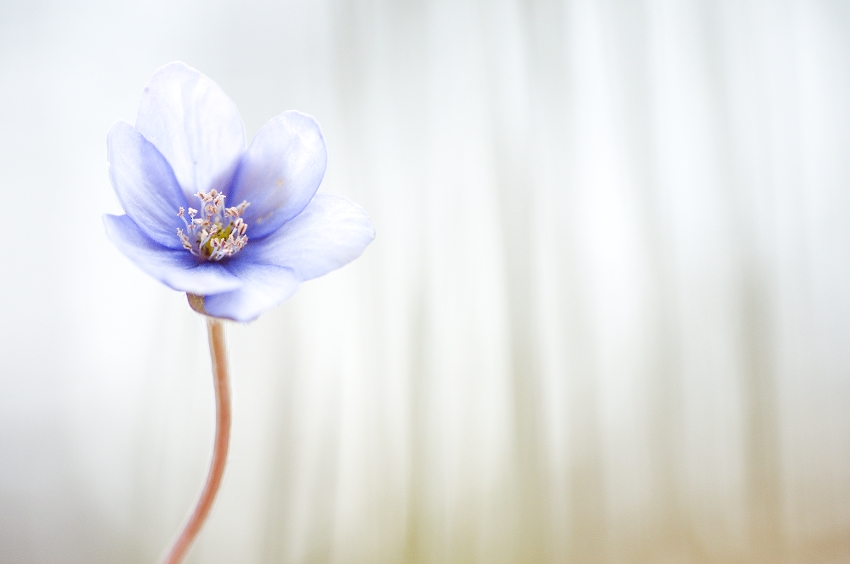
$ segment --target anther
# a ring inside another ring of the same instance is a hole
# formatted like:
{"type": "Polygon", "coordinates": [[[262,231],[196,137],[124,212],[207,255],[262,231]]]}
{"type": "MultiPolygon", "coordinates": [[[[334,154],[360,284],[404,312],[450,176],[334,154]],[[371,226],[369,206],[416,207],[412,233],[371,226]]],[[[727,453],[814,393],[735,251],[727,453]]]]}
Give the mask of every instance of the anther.
{"type": "Polygon", "coordinates": [[[182,246],[201,259],[217,261],[234,255],[247,244],[247,223],[240,217],[249,204],[246,200],[234,207],[229,208],[225,207],[225,195],[213,189],[208,193],[200,191],[194,195],[200,200],[203,213],[200,217],[194,217],[200,212],[193,208],[179,208],[178,213],[186,226],[186,233],[181,229],[176,230],[182,246]],[[187,211],[190,221],[186,220],[187,211]]]}

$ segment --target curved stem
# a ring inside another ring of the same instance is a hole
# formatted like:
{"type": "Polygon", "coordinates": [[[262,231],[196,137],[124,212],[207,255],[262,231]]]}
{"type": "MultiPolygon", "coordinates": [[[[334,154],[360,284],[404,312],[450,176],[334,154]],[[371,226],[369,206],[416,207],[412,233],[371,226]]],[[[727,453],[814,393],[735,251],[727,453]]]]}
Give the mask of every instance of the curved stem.
{"type": "Polygon", "coordinates": [[[211,317],[207,317],[208,334],[215,388],[216,402],[216,434],[211,464],[205,485],[193,511],[180,534],[174,542],[166,557],[162,560],[160,564],[178,564],[182,561],[195,537],[200,530],[211,508],[221,483],[225,467],[230,437],[231,411],[227,361],[225,352],[224,331],[222,321],[211,317]]]}

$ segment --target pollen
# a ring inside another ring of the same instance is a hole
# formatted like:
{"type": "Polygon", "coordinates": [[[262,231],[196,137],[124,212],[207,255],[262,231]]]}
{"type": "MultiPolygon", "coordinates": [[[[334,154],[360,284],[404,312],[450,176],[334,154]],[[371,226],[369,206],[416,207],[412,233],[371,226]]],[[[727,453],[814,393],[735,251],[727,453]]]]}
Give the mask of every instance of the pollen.
{"type": "Polygon", "coordinates": [[[218,261],[232,256],[245,247],[248,241],[247,232],[247,225],[241,217],[249,204],[246,200],[234,207],[225,208],[225,195],[215,190],[208,192],[200,191],[194,195],[200,200],[200,211],[191,207],[186,210],[180,207],[177,214],[184,222],[185,230],[178,228],[177,235],[185,249],[189,251],[195,256],[204,260],[218,261]]]}

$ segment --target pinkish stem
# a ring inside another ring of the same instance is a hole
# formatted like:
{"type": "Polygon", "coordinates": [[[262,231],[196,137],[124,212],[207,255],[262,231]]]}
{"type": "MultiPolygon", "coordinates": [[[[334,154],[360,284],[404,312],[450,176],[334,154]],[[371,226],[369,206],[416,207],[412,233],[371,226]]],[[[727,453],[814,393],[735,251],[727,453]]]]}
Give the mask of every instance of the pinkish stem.
{"type": "Polygon", "coordinates": [[[182,561],[208,515],[220,486],[225,467],[230,437],[231,417],[230,395],[228,381],[228,373],[224,337],[224,329],[221,321],[207,316],[208,333],[216,398],[216,431],[214,449],[210,468],[204,488],[194,509],[180,534],[175,541],[161,564],[178,564],[182,561]]]}

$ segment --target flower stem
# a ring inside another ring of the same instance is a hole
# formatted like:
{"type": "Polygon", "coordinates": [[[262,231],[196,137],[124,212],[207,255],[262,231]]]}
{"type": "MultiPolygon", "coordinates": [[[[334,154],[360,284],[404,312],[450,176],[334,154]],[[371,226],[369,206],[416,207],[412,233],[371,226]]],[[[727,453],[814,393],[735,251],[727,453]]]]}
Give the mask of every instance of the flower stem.
{"type": "Polygon", "coordinates": [[[161,564],[178,564],[182,561],[208,515],[220,486],[225,467],[230,437],[231,417],[231,410],[227,362],[225,348],[223,321],[207,316],[207,324],[216,399],[216,434],[211,464],[203,490],[193,511],[180,534],[174,542],[161,564]]]}

